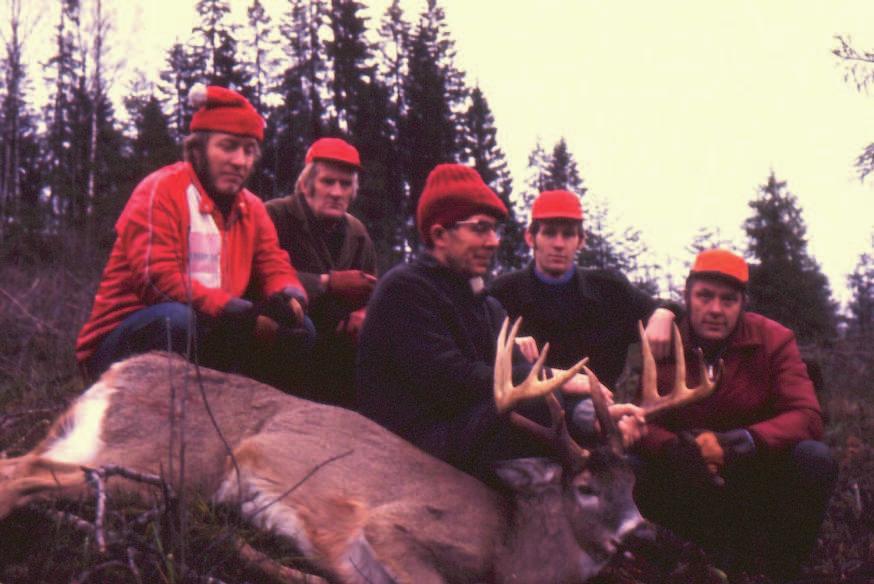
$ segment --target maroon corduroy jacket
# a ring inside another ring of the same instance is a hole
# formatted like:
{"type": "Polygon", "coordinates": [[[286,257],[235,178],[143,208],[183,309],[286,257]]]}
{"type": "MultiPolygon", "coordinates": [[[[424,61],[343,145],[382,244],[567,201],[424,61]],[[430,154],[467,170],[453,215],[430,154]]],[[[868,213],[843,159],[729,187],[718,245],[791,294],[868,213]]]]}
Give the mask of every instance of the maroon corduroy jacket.
{"type": "MultiPolygon", "coordinates": [[[[776,322],[755,313],[744,312],[722,355],[725,365],[722,379],[713,395],[704,400],[665,414],[650,425],[648,435],[639,443],[642,454],[655,455],[683,430],[710,430],[718,432],[745,427],[752,435],[759,449],[768,452],[784,451],[805,439],[820,439],[823,431],[821,409],[797,346],[793,332],[776,322]]],[[[687,385],[692,388],[699,383],[699,370],[697,357],[689,345],[688,322],[684,320],[680,325],[686,351],[687,385]]],[[[662,394],[673,388],[674,362],[665,362],[658,365],[658,386],[662,394]]]]}

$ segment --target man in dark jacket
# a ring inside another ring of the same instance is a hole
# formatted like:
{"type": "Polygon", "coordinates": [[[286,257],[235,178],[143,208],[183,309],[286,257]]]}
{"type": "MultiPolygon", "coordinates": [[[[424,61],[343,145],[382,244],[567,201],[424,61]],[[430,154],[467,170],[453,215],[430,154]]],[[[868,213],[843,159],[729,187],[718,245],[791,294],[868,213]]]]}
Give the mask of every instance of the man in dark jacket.
{"type": "MultiPolygon", "coordinates": [[[[582,356],[589,356],[589,366],[605,385],[612,388],[624,367],[628,346],[638,340],[637,321],[648,321],[646,333],[657,359],[668,352],[674,313],[658,306],[651,297],[632,286],[624,276],[612,270],[578,268],[576,264],[577,253],[584,247],[583,216],[579,196],[563,189],[542,192],[532,204],[531,221],[525,233],[525,239],[533,253],[533,260],[527,268],[499,276],[490,287],[489,293],[499,300],[511,317],[523,316],[520,334],[532,337],[539,346],[549,341],[550,348],[547,365],[564,368],[571,366],[582,356]]],[[[528,356],[533,357],[538,350],[534,346],[528,356]]]]}
{"type": "MultiPolygon", "coordinates": [[[[729,571],[763,572],[777,579],[794,576],[811,550],[836,478],[836,465],[821,438],[823,430],[821,410],[792,332],[778,323],[744,309],[748,268],[743,259],[728,251],[716,249],[699,253],[687,280],[685,293],[688,315],[679,323],[687,360],[696,359],[693,352],[699,347],[711,369],[724,362],[723,375],[716,390],[709,398],[669,413],[650,425],[648,434],[639,445],[641,460],[636,495],[640,509],[648,517],[698,542],[729,571]]],[[[669,387],[674,374],[673,361],[659,364],[659,387],[669,387]]],[[[697,367],[687,369],[687,386],[699,383],[697,367]]]]}
{"type": "Polygon", "coordinates": [[[310,298],[310,316],[316,328],[317,338],[311,367],[304,371],[293,372],[293,379],[282,380],[278,383],[309,398],[348,406],[352,404],[354,373],[355,341],[366,317],[366,304],[375,284],[377,267],[374,247],[364,224],[347,211],[357,194],[360,157],[355,147],[340,138],[321,138],[312,144],[305,157],[305,165],[296,182],[294,194],[267,202],[267,210],[277,229],[280,247],[287,251],[310,298]]]}
{"type": "MultiPolygon", "coordinates": [[[[493,396],[493,373],[497,336],[505,314],[498,301],[484,294],[483,276],[487,273],[498,244],[498,221],[506,217],[506,207],[474,169],[458,164],[440,164],[429,175],[418,204],[416,220],[426,252],[411,263],[396,266],[380,280],[369,305],[369,315],[362,332],[357,365],[357,393],[361,412],[433,455],[476,475],[487,475],[490,461],[535,453],[531,438],[514,429],[506,415],[498,414],[493,396]]],[[[626,413],[634,414],[623,419],[625,436],[635,438],[643,421],[640,412],[625,404],[613,407],[614,418],[626,413]]],[[[545,406],[539,400],[521,404],[516,410],[543,423],[549,422],[545,406]]],[[[578,374],[562,388],[567,393],[588,393],[587,379],[578,374]]],[[[517,351],[513,376],[516,383],[526,376],[531,367],[517,351]]]]}

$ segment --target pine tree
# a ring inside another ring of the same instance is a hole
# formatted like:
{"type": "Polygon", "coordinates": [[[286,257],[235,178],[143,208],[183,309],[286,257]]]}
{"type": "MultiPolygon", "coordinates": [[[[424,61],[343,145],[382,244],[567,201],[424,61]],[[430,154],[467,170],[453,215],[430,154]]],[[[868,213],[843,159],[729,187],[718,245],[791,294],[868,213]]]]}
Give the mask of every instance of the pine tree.
{"type": "MultiPolygon", "coordinates": [[[[861,254],[853,271],[847,278],[848,286],[852,295],[849,304],[850,319],[849,324],[850,332],[855,333],[866,339],[874,332],[874,253],[869,251],[861,254]]],[[[872,236],[871,245],[874,250],[874,236],[872,236]]]]}
{"type": "Polygon", "coordinates": [[[32,29],[32,17],[25,13],[22,0],[12,0],[8,5],[8,19],[5,30],[0,31],[0,35],[5,39],[5,54],[0,58],[5,74],[0,82],[3,90],[0,99],[0,166],[0,246],[5,241],[7,225],[21,225],[22,209],[28,209],[32,206],[31,212],[39,207],[32,191],[39,189],[39,183],[31,184],[28,175],[38,170],[38,160],[34,153],[38,151],[35,119],[27,100],[28,81],[24,64],[25,44],[32,29]]]}
{"type": "Polygon", "coordinates": [[[177,42],[171,48],[168,52],[166,62],[167,68],[159,74],[162,81],[160,86],[161,92],[164,97],[161,104],[165,104],[170,112],[172,135],[175,141],[180,142],[188,133],[188,129],[193,112],[188,102],[188,96],[191,89],[195,84],[203,81],[204,62],[201,54],[192,50],[185,45],[177,42]]]}
{"type": "Polygon", "coordinates": [[[254,107],[263,115],[264,95],[268,88],[273,85],[272,74],[272,67],[274,63],[270,56],[277,46],[272,19],[265,9],[261,0],[253,0],[247,10],[248,30],[251,35],[248,42],[243,44],[250,55],[246,62],[250,63],[251,71],[248,76],[251,80],[251,86],[250,99],[254,107]]]}
{"type": "Polygon", "coordinates": [[[135,174],[141,178],[154,171],[166,165],[171,164],[180,158],[179,145],[172,137],[167,117],[164,113],[158,100],[155,96],[149,96],[146,102],[131,114],[135,121],[136,135],[132,144],[132,159],[137,169],[135,174]]]}
{"type": "MultiPolygon", "coordinates": [[[[405,215],[411,217],[429,172],[438,164],[458,160],[460,149],[457,130],[460,124],[455,111],[464,102],[463,76],[454,63],[455,54],[454,43],[448,32],[443,9],[438,6],[436,0],[428,0],[426,9],[421,15],[411,38],[408,56],[408,72],[404,82],[405,104],[407,108],[401,127],[401,144],[406,156],[404,160],[410,197],[405,215]]],[[[414,248],[418,238],[416,230],[410,224],[408,231],[409,248],[414,248]]]]}
{"type": "Polygon", "coordinates": [[[778,180],[772,170],[765,184],[760,187],[758,197],[749,203],[754,214],[743,223],[749,245],[749,255],[758,262],[752,265],[748,288],[751,309],[775,320],[794,330],[801,340],[812,341],[828,338],[834,334],[835,308],[830,298],[830,291],[827,279],[821,272],[818,264],[807,254],[806,228],[797,199],[786,188],[786,182],[778,180]]]}
{"type": "Polygon", "coordinates": [[[572,191],[582,198],[588,189],[584,186],[584,182],[580,175],[578,164],[569,150],[566,140],[562,137],[556,144],[548,159],[543,178],[543,186],[540,190],[548,190],[563,189],[572,191]]]}
{"type": "Polygon", "coordinates": [[[521,268],[528,254],[527,246],[524,240],[525,225],[517,219],[512,203],[512,181],[505,155],[497,142],[497,131],[493,114],[481,89],[477,87],[471,91],[470,106],[465,116],[464,131],[461,137],[463,156],[462,160],[476,169],[483,179],[498,195],[508,208],[508,216],[497,256],[497,272],[521,268]]]}
{"type": "Polygon", "coordinates": [[[84,110],[87,99],[85,88],[85,64],[82,60],[81,46],[76,41],[82,37],[79,0],[67,0],[60,5],[55,33],[56,53],[49,59],[48,68],[53,89],[49,111],[46,116],[48,137],[49,199],[52,227],[56,229],[65,224],[82,226],[84,222],[84,195],[82,153],[87,151],[82,140],[87,139],[87,115],[84,110]]]}
{"type": "MultiPolygon", "coordinates": [[[[866,93],[874,78],[874,54],[870,51],[860,51],[851,43],[848,37],[836,35],[839,46],[832,50],[833,54],[843,61],[846,68],[845,80],[853,83],[858,91],[866,93]]],[[[863,180],[874,171],[874,142],[868,144],[858,156],[855,163],[859,176],[863,180]]]]}
{"type": "Polygon", "coordinates": [[[204,68],[204,77],[208,83],[236,89],[245,95],[250,94],[249,77],[237,60],[237,43],[235,38],[236,26],[228,23],[227,18],[230,12],[228,0],[198,0],[196,10],[200,17],[200,23],[193,29],[192,46],[199,50],[204,68]]]}

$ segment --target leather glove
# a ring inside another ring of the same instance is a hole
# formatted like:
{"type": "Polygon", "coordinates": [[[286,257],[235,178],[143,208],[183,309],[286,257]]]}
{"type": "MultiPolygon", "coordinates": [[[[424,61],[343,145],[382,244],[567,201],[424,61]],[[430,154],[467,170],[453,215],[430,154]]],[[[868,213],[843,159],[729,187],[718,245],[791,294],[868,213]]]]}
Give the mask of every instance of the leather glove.
{"type": "Polygon", "coordinates": [[[695,437],[689,432],[685,431],[678,434],[678,439],[666,447],[664,454],[668,466],[682,481],[687,483],[691,486],[700,488],[709,485],[721,486],[725,482],[718,474],[714,474],[702,454],[701,449],[695,437]]]}
{"type": "Polygon", "coordinates": [[[350,337],[353,341],[357,343],[358,338],[366,318],[366,308],[362,308],[352,312],[338,324],[336,331],[339,334],[344,333],[350,337]]]}
{"type": "Polygon", "coordinates": [[[296,291],[296,288],[286,288],[285,290],[272,294],[258,309],[259,317],[265,317],[284,327],[295,328],[302,324],[304,319],[304,314],[303,307],[298,298],[289,294],[290,291],[296,291]]]}
{"type": "Polygon", "coordinates": [[[724,465],[729,466],[748,459],[756,454],[757,446],[750,432],[744,428],[740,428],[724,432],[715,433],[715,437],[724,453],[724,465]]]}
{"type": "Polygon", "coordinates": [[[329,273],[327,291],[355,305],[365,304],[374,288],[376,281],[376,277],[359,270],[334,270],[329,273]]]}

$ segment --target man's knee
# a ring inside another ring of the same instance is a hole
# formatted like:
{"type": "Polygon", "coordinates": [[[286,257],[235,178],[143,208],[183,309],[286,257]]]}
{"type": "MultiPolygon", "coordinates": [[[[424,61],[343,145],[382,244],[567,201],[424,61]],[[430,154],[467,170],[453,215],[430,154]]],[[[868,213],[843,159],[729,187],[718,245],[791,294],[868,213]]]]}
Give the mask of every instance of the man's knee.
{"type": "Polygon", "coordinates": [[[822,485],[831,484],[837,479],[838,466],[832,455],[828,446],[821,442],[813,440],[805,440],[796,445],[792,452],[792,460],[803,481],[807,483],[822,485]]]}

